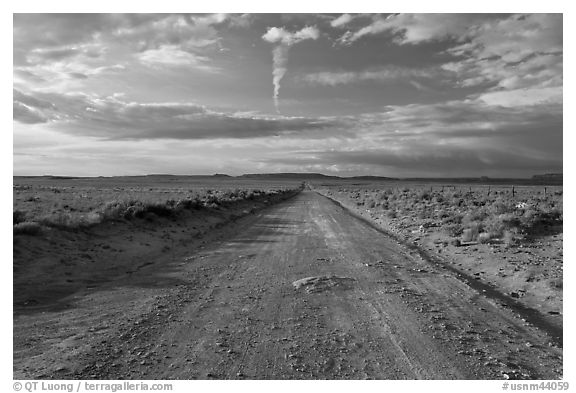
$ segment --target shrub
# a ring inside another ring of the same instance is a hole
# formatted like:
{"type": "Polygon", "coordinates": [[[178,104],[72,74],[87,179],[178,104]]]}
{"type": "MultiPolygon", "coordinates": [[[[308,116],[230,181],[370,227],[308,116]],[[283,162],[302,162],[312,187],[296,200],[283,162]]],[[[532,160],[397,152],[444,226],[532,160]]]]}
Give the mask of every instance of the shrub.
{"type": "Polygon", "coordinates": [[[72,223],[72,218],[71,213],[63,212],[59,212],[44,216],[38,221],[42,224],[46,226],[56,227],[60,227],[64,228],[66,227],[70,227],[72,223]]]}
{"type": "Polygon", "coordinates": [[[452,223],[457,224],[461,224],[463,219],[463,215],[457,213],[450,215],[450,214],[446,217],[442,218],[443,225],[444,224],[448,224],[452,223]]]}
{"type": "Polygon", "coordinates": [[[201,200],[197,197],[193,199],[185,199],[177,201],[175,207],[176,209],[187,210],[195,209],[199,209],[203,206],[201,200]]]}
{"type": "Polygon", "coordinates": [[[469,242],[477,240],[479,233],[479,226],[471,226],[473,227],[466,228],[463,230],[462,235],[462,241],[467,242],[469,242]]]}
{"type": "Polygon", "coordinates": [[[502,239],[503,243],[508,247],[512,247],[517,245],[517,239],[515,235],[512,231],[506,230],[503,234],[502,239]]]}
{"type": "Polygon", "coordinates": [[[174,212],[173,210],[168,203],[164,204],[160,203],[152,203],[150,204],[146,204],[142,210],[141,214],[148,213],[152,213],[160,217],[169,217],[173,216],[174,212]]]}
{"type": "Polygon", "coordinates": [[[449,219],[451,218],[450,214],[447,210],[443,209],[437,212],[437,217],[442,220],[449,219]]]}
{"type": "Polygon", "coordinates": [[[467,225],[472,224],[477,222],[481,222],[489,215],[482,209],[476,209],[466,214],[462,219],[462,224],[467,225]]]}
{"type": "Polygon", "coordinates": [[[417,217],[420,219],[425,219],[429,217],[429,215],[426,209],[422,209],[418,211],[417,217]]]}
{"type": "Polygon", "coordinates": [[[488,233],[484,232],[478,235],[478,242],[484,244],[490,242],[491,238],[492,240],[492,235],[488,233]]]}
{"type": "Polygon", "coordinates": [[[539,214],[539,212],[534,209],[528,209],[524,211],[524,213],[521,219],[524,224],[530,225],[535,221],[536,221],[539,214]]]}
{"type": "Polygon", "coordinates": [[[35,222],[31,222],[25,221],[14,225],[13,230],[13,234],[16,235],[31,235],[31,236],[40,234],[42,231],[42,229],[39,223],[35,222]]]}
{"type": "Polygon", "coordinates": [[[459,247],[461,244],[460,240],[458,239],[451,239],[449,243],[454,246],[459,247]]]}
{"type": "Polygon", "coordinates": [[[100,213],[95,212],[79,215],[74,215],[70,213],[63,212],[59,212],[52,215],[41,217],[40,223],[49,227],[54,227],[62,229],[72,229],[94,225],[102,222],[104,216],[100,213]]]}
{"type": "Polygon", "coordinates": [[[88,226],[97,224],[102,222],[103,221],[103,217],[104,216],[99,213],[95,212],[91,212],[80,216],[79,221],[81,226],[88,226]]]}
{"type": "Polygon", "coordinates": [[[504,203],[501,199],[498,199],[492,203],[489,207],[488,210],[491,215],[498,215],[511,212],[514,211],[514,207],[512,203],[507,203],[509,204],[504,203]]]}
{"type": "Polygon", "coordinates": [[[433,203],[438,204],[442,204],[444,201],[444,197],[442,195],[438,194],[437,194],[433,197],[432,201],[433,203]]]}
{"type": "Polygon", "coordinates": [[[14,210],[13,213],[13,225],[18,224],[23,222],[26,221],[26,212],[24,211],[18,210],[14,210]]]}
{"type": "Polygon", "coordinates": [[[418,199],[422,200],[426,200],[427,201],[431,199],[431,196],[429,192],[427,191],[422,191],[417,195],[418,199]]]}
{"type": "Polygon", "coordinates": [[[98,208],[96,212],[101,214],[104,220],[113,220],[123,218],[127,218],[132,217],[136,209],[134,205],[138,203],[137,201],[126,201],[120,200],[106,203],[99,210],[98,208]]]}
{"type": "Polygon", "coordinates": [[[459,236],[462,234],[463,230],[462,226],[459,224],[453,223],[449,223],[447,224],[443,224],[442,226],[442,230],[452,237],[459,236]]]}

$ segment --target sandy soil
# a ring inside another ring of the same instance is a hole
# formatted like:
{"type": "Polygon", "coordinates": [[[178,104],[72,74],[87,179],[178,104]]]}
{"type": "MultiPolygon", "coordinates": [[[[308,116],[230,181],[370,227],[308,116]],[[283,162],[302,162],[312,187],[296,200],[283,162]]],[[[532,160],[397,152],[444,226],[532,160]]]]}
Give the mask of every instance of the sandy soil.
{"type": "Polygon", "coordinates": [[[215,229],[206,229],[228,220],[210,217],[185,219],[175,222],[142,224],[134,228],[111,224],[93,233],[64,234],[21,240],[15,246],[14,378],[161,379],[558,379],[562,374],[562,340],[553,326],[531,322],[523,314],[502,305],[503,300],[475,286],[452,269],[426,258],[417,250],[401,244],[371,224],[357,218],[331,200],[311,191],[303,191],[298,196],[215,229]]]}

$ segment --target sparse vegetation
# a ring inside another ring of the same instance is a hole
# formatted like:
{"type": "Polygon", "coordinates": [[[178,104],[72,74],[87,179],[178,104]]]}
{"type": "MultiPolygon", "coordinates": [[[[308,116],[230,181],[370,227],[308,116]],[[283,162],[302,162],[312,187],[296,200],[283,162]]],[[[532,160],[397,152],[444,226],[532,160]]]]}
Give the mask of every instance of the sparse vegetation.
{"type": "Polygon", "coordinates": [[[563,220],[562,207],[562,189],[545,194],[535,187],[516,187],[514,194],[506,187],[499,188],[492,186],[489,193],[485,190],[467,188],[457,189],[445,187],[434,189],[427,185],[411,187],[392,185],[375,190],[367,184],[366,188],[327,188],[322,191],[339,199],[370,210],[372,215],[376,216],[380,215],[393,220],[401,227],[407,228],[424,225],[437,227],[444,233],[463,242],[478,242],[482,243],[501,242],[509,246],[528,240],[532,237],[562,225],[563,220]]]}
{"type": "Polygon", "coordinates": [[[21,222],[16,224],[15,224],[13,228],[13,234],[16,235],[37,235],[41,233],[42,231],[41,225],[35,222],[21,222]]]}
{"type": "Polygon", "coordinates": [[[26,213],[24,211],[18,210],[14,210],[13,213],[13,224],[16,225],[25,221],[26,217],[26,213]]]}
{"type": "Polygon", "coordinates": [[[85,180],[86,185],[60,180],[60,187],[43,184],[19,184],[14,186],[14,207],[13,214],[14,234],[39,234],[42,226],[63,229],[75,229],[95,225],[105,221],[142,219],[151,220],[159,218],[174,218],[184,211],[193,211],[203,209],[220,210],[240,201],[261,201],[286,195],[301,187],[300,183],[279,184],[275,183],[245,184],[240,189],[238,182],[229,184],[201,183],[179,183],[167,185],[151,183],[149,187],[142,185],[135,187],[128,185],[122,186],[117,183],[109,184],[99,179],[85,180]]]}

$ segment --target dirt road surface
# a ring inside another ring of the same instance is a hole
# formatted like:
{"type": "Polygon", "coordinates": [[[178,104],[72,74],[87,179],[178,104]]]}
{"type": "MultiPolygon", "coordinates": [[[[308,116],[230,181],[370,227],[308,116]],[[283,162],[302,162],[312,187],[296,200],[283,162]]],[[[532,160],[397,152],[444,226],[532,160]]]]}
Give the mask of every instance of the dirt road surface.
{"type": "Polygon", "coordinates": [[[562,340],[544,327],[535,327],[514,311],[502,306],[501,299],[493,298],[466,283],[452,271],[426,261],[420,254],[398,243],[327,198],[311,191],[304,191],[297,196],[238,221],[221,230],[217,237],[203,244],[193,241],[151,261],[142,256],[146,266],[114,281],[85,289],[69,297],[65,306],[14,311],[14,378],[140,379],[557,379],[562,377],[562,340]]]}

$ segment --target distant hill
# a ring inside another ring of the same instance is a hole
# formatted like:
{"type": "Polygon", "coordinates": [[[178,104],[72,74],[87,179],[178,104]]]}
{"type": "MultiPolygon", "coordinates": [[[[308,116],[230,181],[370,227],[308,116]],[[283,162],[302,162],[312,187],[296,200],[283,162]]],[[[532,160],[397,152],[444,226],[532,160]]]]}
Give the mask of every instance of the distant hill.
{"type": "Polygon", "coordinates": [[[387,180],[394,181],[401,180],[397,178],[396,178],[377,176],[356,176],[352,177],[345,178],[343,179],[359,180],[378,181],[382,181],[387,180]]]}
{"type": "Polygon", "coordinates": [[[368,180],[372,181],[383,180],[398,180],[398,179],[376,176],[361,176],[347,177],[333,176],[316,173],[266,173],[264,174],[247,174],[239,176],[239,178],[260,179],[280,179],[303,180],[368,180]]]}
{"type": "Polygon", "coordinates": [[[246,174],[239,176],[239,178],[260,179],[285,179],[302,180],[325,179],[340,179],[339,177],[333,176],[329,176],[317,173],[264,173],[262,174],[246,174]]]}
{"type": "Polygon", "coordinates": [[[491,178],[486,176],[476,177],[446,178],[398,178],[375,176],[359,176],[345,177],[326,175],[318,173],[264,173],[262,174],[247,174],[236,177],[239,178],[268,180],[272,179],[279,180],[320,181],[363,181],[367,182],[390,181],[420,182],[425,183],[471,184],[490,184],[497,185],[501,184],[520,185],[563,185],[563,174],[551,174],[535,175],[530,178],[491,178]]]}
{"type": "Polygon", "coordinates": [[[13,176],[14,179],[26,179],[38,181],[47,180],[78,180],[76,181],[95,179],[122,180],[136,183],[146,179],[151,179],[155,181],[174,182],[181,182],[187,179],[194,180],[204,179],[213,181],[238,179],[267,180],[321,181],[351,182],[349,181],[371,182],[388,181],[455,184],[465,184],[522,185],[563,186],[563,173],[554,173],[534,175],[530,178],[490,178],[486,176],[476,177],[446,178],[396,178],[377,176],[359,176],[345,177],[326,175],[319,173],[276,173],[246,174],[239,176],[233,176],[218,173],[211,175],[186,175],[154,174],[130,176],[115,176],[83,177],[47,175],[41,176],[13,176]]]}

